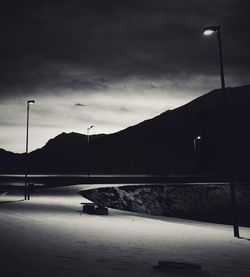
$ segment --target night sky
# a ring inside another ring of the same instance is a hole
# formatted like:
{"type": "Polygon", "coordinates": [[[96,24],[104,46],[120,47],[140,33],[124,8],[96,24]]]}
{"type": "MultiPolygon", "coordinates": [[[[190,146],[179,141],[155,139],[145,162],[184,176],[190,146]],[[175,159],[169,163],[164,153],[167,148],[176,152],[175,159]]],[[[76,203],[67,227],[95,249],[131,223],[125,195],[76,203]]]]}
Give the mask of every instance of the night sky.
{"type": "Polygon", "coordinates": [[[26,112],[26,101],[33,98],[36,102],[30,109],[30,149],[33,150],[44,145],[46,141],[62,132],[73,132],[86,133],[87,126],[96,125],[90,133],[112,133],[181,105],[220,86],[217,45],[215,37],[202,37],[202,28],[212,25],[221,25],[225,72],[226,86],[244,85],[250,83],[250,48],[249,23],[250,1],[244,0],[213,0],[209,1],[193,0],[186,1],[180,0],[90,0],[10,1],[1,4],[0,15],[1,36],[0,53],[0,148],[16,152],[25,152],[26,112]]]}

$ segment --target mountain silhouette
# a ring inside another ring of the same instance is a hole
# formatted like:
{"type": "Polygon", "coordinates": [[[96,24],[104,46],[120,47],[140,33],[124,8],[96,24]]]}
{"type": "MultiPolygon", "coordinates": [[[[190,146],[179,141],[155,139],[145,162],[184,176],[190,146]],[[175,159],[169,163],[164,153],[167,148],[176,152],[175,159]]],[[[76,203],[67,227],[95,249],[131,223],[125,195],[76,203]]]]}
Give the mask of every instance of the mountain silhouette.
{"type": "MultiPolygon", "coordinates": [[[[75,133],[63,133],[48,141],[45,146],[28,154],[28,163],[29,173],[136,173],[157,174],[192,173],[206,173],[219,174],[229,170],[234,174],[247,174],[249,170],[250,146],[250,131],[248,133],[250,113],[249,105],[250,101],[250,85],[226,89],[226,105],[224,105],[222,91],[218,89],[210,92],[176,109],[167,111],[153,118],[115,133],[107,135],[90,135],[90,142],[88,148],[87,136],[75,133]],[[196,139],[199,135],[200,139],[196,139]]],[[[15,154],[1,149],[0,153],[1,173],[22,173],[25,169],[25,154],[15,154]]]]}

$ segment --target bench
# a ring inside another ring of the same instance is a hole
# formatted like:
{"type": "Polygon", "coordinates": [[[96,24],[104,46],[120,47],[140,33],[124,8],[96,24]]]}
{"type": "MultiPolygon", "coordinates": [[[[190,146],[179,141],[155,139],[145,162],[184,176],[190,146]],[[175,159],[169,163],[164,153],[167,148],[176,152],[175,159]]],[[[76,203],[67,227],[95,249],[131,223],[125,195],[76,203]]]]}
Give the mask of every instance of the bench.
{"type": "Polygon", "coordinates": [[[96,204],[96,203],[83,202],[82,204],[81,202],[82,208],[82,212],[84,213],[100,215],[108,215],[108,208],[104,206],[96,204]]]}

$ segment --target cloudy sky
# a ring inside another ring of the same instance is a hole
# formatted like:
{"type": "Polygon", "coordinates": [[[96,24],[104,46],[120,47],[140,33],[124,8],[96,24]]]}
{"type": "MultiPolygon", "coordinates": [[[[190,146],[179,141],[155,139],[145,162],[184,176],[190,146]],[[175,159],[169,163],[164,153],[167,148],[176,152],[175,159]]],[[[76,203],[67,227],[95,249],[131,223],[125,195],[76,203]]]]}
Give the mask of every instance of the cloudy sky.
{"type": "Polygon", "coordinates": [[[201,33],[204,26],[221,25],[222,33],[226,82],[227,86],[249,84],[250,55],[249,18],[250,2],[246,0],[191,0],[187,1],[179,0],[46,0],[19,1],[10,0],[1,5],[0,14],[1,31],[0,58],[0,148],[16,152],[25,152],[26,101],[33,98],[37,103],[31,106],[30,115],[30,150],[43,146],[47,140],[63,132],[73,132],[86,133],[87,126],[96,125],[95,129],[91,129],[91,133],[109,133],[114,132],[179,106],[213,89],[220,87],[217,46],[215,37],[204,37],[201,33]]]}

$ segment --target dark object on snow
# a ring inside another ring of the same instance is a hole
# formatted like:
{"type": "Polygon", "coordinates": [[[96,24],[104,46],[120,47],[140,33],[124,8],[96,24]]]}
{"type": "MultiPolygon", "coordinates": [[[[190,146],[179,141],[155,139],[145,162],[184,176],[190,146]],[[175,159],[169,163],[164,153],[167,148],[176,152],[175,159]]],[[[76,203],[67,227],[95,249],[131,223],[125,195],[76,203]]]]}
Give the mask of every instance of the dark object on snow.
{"type": "Polygon", "coordinates": [[[28,182],[25,187],[24,192],[24,196],[25,200],[30,200],[31,196],[32,192],[33,194],[35,190],[35,185],[32,183],[30,183],[28,182]]]}
{"type": "Polygon", "coordinates": [[[157,266],[153,266],[153,268],[160,270],[171,269],[175,269],[192,270],[201,270],[201,265],[195,263],[183,262],[164,261],[163,261],[159,261],[157,266]]]}
{"type": "Polygon", "coordinates": [[[104,215],[108,215],[108,208],[104,206],[99,205],[94,203],[81,203],[82,206],[83,204],[82,211],[85,213],[91,214],[104,215]]]}

